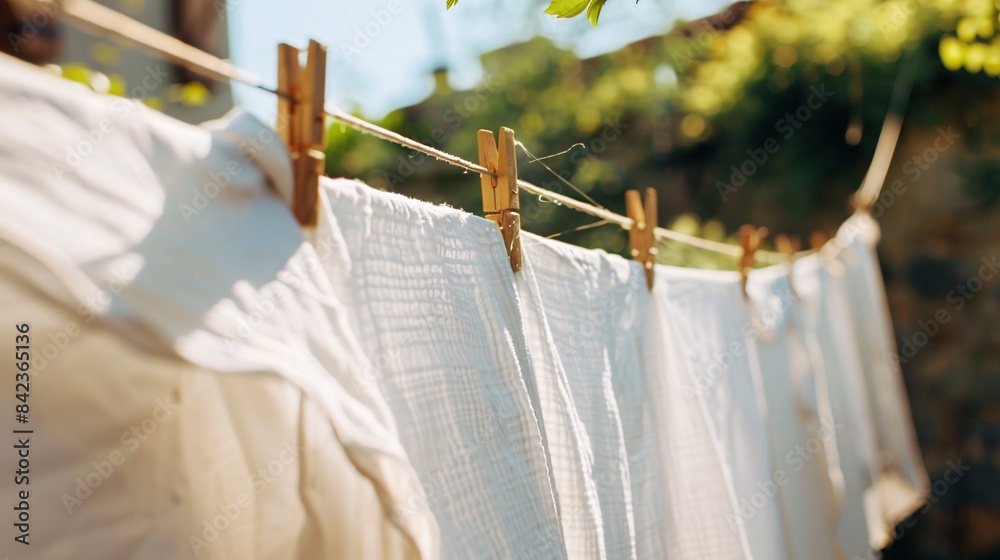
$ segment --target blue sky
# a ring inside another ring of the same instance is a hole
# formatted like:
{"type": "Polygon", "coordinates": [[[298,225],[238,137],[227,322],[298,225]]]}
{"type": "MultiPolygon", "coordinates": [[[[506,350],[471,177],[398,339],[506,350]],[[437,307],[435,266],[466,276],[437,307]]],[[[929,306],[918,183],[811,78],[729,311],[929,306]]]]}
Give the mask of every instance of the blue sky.
{"type": "MultiPolygon", "coordinates": [[[[481,54],[542,35],[585,58],[611,51],[632,42],[668,30],[676,19],[691,19],[717,12],[730,2],[715,0],[610,0],[603,10],[600,26],[595,30],[583,17],[565,20],[543,15],[546,2],[538,0],[461,0],[455,8],[445,10],[445,0],[381,0],[321,1],[227,0],[231,55],[237,65],[263,77],[276,76],[276,45],[283,41],[302,46],[312,37],[328,46],[328,96],[347,110],[359,109],[366,117],[377,118],[392,110],[417,103],[429,95],[433,87],[432,71],[439,67],[447,67],[453,88],[471,88],[483,77],[479,61],[481,54]]],[[[268,121],[274,117],[274,97],[238,85],[236,92],[238,103],[268,121]]]]}

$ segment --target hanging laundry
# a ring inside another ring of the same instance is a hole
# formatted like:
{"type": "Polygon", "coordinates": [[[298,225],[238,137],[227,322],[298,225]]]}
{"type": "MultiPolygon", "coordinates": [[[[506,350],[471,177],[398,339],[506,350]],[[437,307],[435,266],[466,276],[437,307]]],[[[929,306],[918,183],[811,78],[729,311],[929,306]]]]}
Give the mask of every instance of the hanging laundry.
{"type": "MultiPolygon", "coordinates": [[[[640,419],[643,411],[619,407],[615,384],[637,382],[640,374],[635,336],[643,322],[634,299],[643,292],[641,283],[633,282],[631,263],[618,257],[610,257],[602,252],[582,249],[528,234],[521,234],[524,268],[517,276],[532,360],[537,364],[542,355],[551,355],[557,363],[559,375],[566,379],[573,415],[581,419],[586,463],[584,472],[596,490],[596,500],[607,559],[637,558],[633,486],[630,481],[629,456],[623,431],[623,421],[627,423],[637,414],[640,419]]],[[[547,420],[545,426],[551,451],[554,445],[547,420]]],[[[556,470],[558,489],[561,474],[556,470]]],[[[542,371],[536,367],[536,376],[541,377],[542,371]]]]}
{"type": "Polygon", "coordinates": [[[32,458],[33,543],[45,558],[86,554],[110,558],[163,555],[175,558],[625,559],[670,558],[844,559],[890,543],[893,526],[920,506],[929,485],[915,440],[873,245],[879,230],[869,215],[856,215],[837,234],[838,257],[812,256],[795,268],[802,294],[791,298],[787,276],[778,269],[751,274],[749,311],[736,274],[658,266],[650,295],[639,264],[524,233],[524,270],[513,276],[501,235],[492,221],[376,191],[351,180],[322,180],[319,226],[303,233],[289,212],[293,187],[289,154],[270,128],[240,113],[200,127],[186,126],[131,101],[99,95],[3,55],[0,63],[0,305],[34,333],[31,422],[32,458]]]}
{"type": "MultiPolygon", "coordinates": [[[[631,510],[617,511],[623,515],[618,518],[611,517],[612,504],[603,509],[599,489],[608,479],[601,479],[601,468],[614,460],[606,457],[605,449],[611,445],[600,441],[596,453],[592,440],[595,436],[589,429],[589,406],[580,411],[573,395],[589,382],[575,377],[576,391],[571,388],[569,376],[563,361],[556,337],[562,333],[555,328],[562,325],[550,326],[542,301],[541,288],[531,257],[524,256],[522,269],[515,277],[532,368],[540,402],[539,420],[542,425],[552,466],[554,487],[569,558],[614,558],[606,542],[606,537],[615,548],[615,529],[627,525],[631,510]]],[[[626,549],[624,558],[632,557],[634,553],[630,534],[626,534],[628,538],[624,543],[626,549]]],[[[624,488],[623,477],[618,477],[609,484],[613,488],[624,488]]],[[[620,422],[616,414],[602,419],[609,424],[620,422]]],[[[615,553],[622,554],[620,540],[615,553]]],[[[541,261],[539,267],[547,267],[548,263],[541,261]]],[[[602,433],[611,431],[603,428],[596,429],[602,433]]],[[[623,499],[613,505],[625,505],[623,499]]],[[[528,237],[522,234],[522,245],[528,237]]],[[[604,495],[606,501],[612,498],[604,495]]]]}
{"type": "MultiPolygon", "coordinates": [[[[700,391],[682,347],[683,339],[676,329],[689,328],[674,315],[675,307],[670,298],[670,284],[662,275],[682,271],[657,265],[651,297],[642,278],[640,294],[633,304],[650,310],[648,324],[639,327],[638,337],[642,360],[641,381],[633,385],[621,402],[622,408],[644,410],[643,429],[628,438],[637,516],[639,542],[650,542],[644,558],[715,559],[767,558],[752,551],[744,523],[739,522],[740,510],[731,465],[738,461],[733,455],[743,453],[733,448],[724,449],[705,393],[700,391]]],[[[642,268],[633,264],[633,276],[643,276],[642,268]]]]}
{"type": "Polygon", "coordinates": [[[371,382],[383,392],[399,426],[401,440],[423,484],[429,506],[441,528],[443,558],[462,560],[472,558],[538,559],[567,558],[552,482],[553,474],[538,411],[542,408],[525,338],[514,278],[499,230],[494,223],[463,212],[377,191],[352,180],[324,180],[321,198],[323,205],[314,243],[322,249],[324,266],[337,293],[351,294],[350,321],[373,365],[371,382]]]}
{"type": "Polygon", "coordinates": [[[318,256],[280,200],[267,190],[292,182],[288,156],[267,127],[244,115],[200,129],[177,122],[134,102],[97,94],[5,56],[0,56],[0,225],[4,237],[0,297],[4,309],[21,315],[33,331],[33,405],[30,423],[40,443],[32,465],[33,551],[45,559],[84,554],[97,558],[438,558],[438,533],[432,514],[424,507],[401,508],[422,491],[396,433],[396,426],[379,393],[365,388],[363,373],[372,370],[345,322],[346,312],[320,271],[318,256]]]}
{"type": "Polygon", "coordinates": [[[853,333],[862,358],[863,373],[873,418],[878,456],[878,477],[865,499],[870,518],[882,518],[882,525],[870,528],[875,548],[885,547],[892,540],[895,525],[917,510],[927,496],[929,483],[919,450],[902,376],[878,260],[874,248],[879,236],[879,225],[870,215],[858,213],[842,224],[835,241],[843,248],[838,257],[844,268],[851,321],[849,331],[853,333]]]}
{"type": "MultiPolygon", "coordinates": [[[[801,560],[846,560],[846,556],[836,537],[840,507],[843,500],[843,477],[839,461],[838,434],[846,428],[833,417],[822,359],[815,344],[813,331],[805,325],[797,292],[793,293],[789,280],[787,267],[775,266],[753,271],[748,280],[747,291],[754,319],[752,333],[755,338],[766,402],[766,410],[771,446],[773,473],[767,484],[777,495],[789,557],[801,560]]],[[[865,548],[868,539],[862,538],[858,544],[865,548]]]]}
{"type": "Polygon", "coordinates": [[[793,277],[797,302],[802,305],[808,332],[814,333],[828,384],[831,404],[836,430],[834,431],[845,485],[843,502],[836,531],[838,542],[850,558],[876,558],[868,528],[871,520],[866,519],[864,496],[871,487],[877,475],[877,453],[873,423],[864,376],[864,370],[850,316],[843,266],[821,254],[800,259],[796,264],[793,277]]]}
{"type": "Polygon", "coordinates": [[[690,379],[685,388],[686,393],[705,401],[712,437],[717,443],[724,472],[732,477],[736,514],[724,520],[733,532],[744,530],[752,558],[787,559],[772,475],[774,471],[763,411],[764,401],[752,325],[737,273],[688,269],[659,265],[655,269],[657,298],[655,305],[663,308],[661,314],[678,340],[679,353],[689,371],[690,379]]]}

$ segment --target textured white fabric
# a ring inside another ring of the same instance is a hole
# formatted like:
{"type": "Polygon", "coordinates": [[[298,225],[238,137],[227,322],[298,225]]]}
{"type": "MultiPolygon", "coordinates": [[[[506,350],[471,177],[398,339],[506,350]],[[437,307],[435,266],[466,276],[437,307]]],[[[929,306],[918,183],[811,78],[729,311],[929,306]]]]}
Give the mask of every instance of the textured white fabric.
{"type": "Polygon", "coordinates": [[[269,185],[289,199],[291,170],[274,133],[251,118],[237,117],[201,128],[183,125],[129,101],[100,96],[0,54],[0,237],[3,241],[0,307],[25,315],[55,346],[37,384],[39,402],[58,404],[34,416],[43,443],[33,473],[40,497],[36,553],[41,557],[174,558],[437,558],[436,512],[443,527],[445,558],[786,558],[776,500],[767,495],[781,449],[768,442],[765,400],[789,402],[788,386],[770,385],[771,370],[801,371],[800,359],[830,378],[830,410],[825,412],[820,388],[803,391],[812,418],[843,416],[859,432],[836,440],[847,452],[826,461],[851,469],[837,536],[846,547],[856,545],[858,502],[878,519],[867,530],[873,545],[885,545],[893,524],[916,508],[928,486],[902,384],[873,244],[878,228],[868,216],[855,216],[838,233],[844,278],[819,276],[802,340],[760,358],[736,274],[657,267],[657,288],[651,299],[634,264],[525,236],[527,275],[514,279],[494,223],[376,191],[350,181],[325,181],[321,225],[306,238],[269,185]],[[125,443],[124,432],[166,409],[172,396],[180,407],[112,473],[79,506],[63,497],[125,443]],[[207,528],[250,486],[255,497],[213,538],[207,528]],[[258,494],[253,476],[276,460],[285,467],[258,494]],[[866,466],[877,473],[869,489],[863,479],[866,466]]]}
{"type": "MultiPolygon", "coordinates": [[[[642,409],[626,407],[620,411],[615,389],[617,384],[632,382],[640,377],[636,335],[642,324],[635,301],[644,282],[628,261],[597,251],[585,250],[525,233],[521,238],[525,266],[518,279],[526,320],[532,312],[535,320],[526,324],[534,363],[542,354],[555,353],[568,384],[572,410],[582,423],[585,472],[596,492],[606,557],[612,559],[636,558],[636,531],[633,516],[633,486],[630,480],[629,457],[623,432],[623,419],[630,429],[636,418],[641,418],[642,409]],[[545,325],[551,334],[550,343],[537,334],[545,325]],[[532,292],[538,293],[538,298],[529,298],[532,292]]],[[[551,452],[555,453],[547,420],[545,426],[551,452]]],[[[557,489],[560,475],[557,470],[557,489]]]]}
{"type": "Polygon", "coordinates": [[[631,269],[641,291],[632,305],[649,309],[647,325],[638,327],[642,359],[641,376],[634,380],[621,403],[623,409],[642,411],[642,426],[628,439],[636,512],[641,558],[714,559],[767,558],[753,555],[742,523],[738,523],[739,505],[735,492],[732,464],[744,460],[734,458],[735,447],[724,448],[704,391],[699,390],[677,330],[690,328],[675,313],[676,307],[671,300],[666,273],[681,271],[662,267],[656,267],[656,279],[651,297],[644,297],[647,291],[641,266],[631,269]]]}
{"type": "Polygon", "coordinates": [[[878,478],[867,499],[869,510],[880,515],[884,521],[884,527],[872,527],[872,540],[877,548],[887,545],[891,539],[894,526],[919,507],[928,491],[929,483],[919,450],[902,376],[879,265],[874,248],[879,236],[878,223],[868,215],[857,213],[844,223],[835,239],[842,248],[838,255],[839,261],[843,264],[852,328],[861,357],[867,393],[874,423],[878,460],[878,478]]]}
{"type": "Polygon", "coordinates": [[[694,270],[660,265],[656,267],[656,284],[662,286],[666,309],[665,317],[678,340],[682,356],[691,373],[688,390],[704,398],[709,416],[710,426],[719,442],[720,457],[724,469],[732,475],[738,515],[725,520],[735,532],[743,525],[752,557],[760,559],[782,559],[787,558],[777,504],[768,485],[773,472],[763,410],[764,402],[754,339],[746,305],[736,272],[694,270]]]}
{"type": "MultiPolygon", "coordinates": [[[[101,558],[155,557],[152,544],[126,538],[137,517],[163,531],[164,539],[185,544],[202,515],[234,497],[220,480],[246,481],[241,475],[270,458],[276,432],[266,438],[242,431],[273,414],[275,427],[295,428],[296,405],[314,426],[289,435],[309,446],[300,484],[287,484],[273,499],[251,503],[246,519],[273,520],[252,531],[226,533],[240,558],[296,557],[285,544],[306,538],[317,545],[301,552],[304,558],[342,558],[361,549],[337,547],[374,524],[392,523],[421,557],[437,557],[437,529],[427,509],[396,507],[421,490],[384,401],[358,379],[370,369],[347,327],[344,311],[319,268],[319,256],[305,240],[285,205],[266,188],[290,182],[289,159],[271,131],[253,119],[241,117],[203,129],[185,125],[126,100],[100,95],[0,54],[0,227],[7,243],[21,254],[21,263],[35,262],[58,281],[38,287],[39,297],[51,298],[75,313],[81,325],[106,323],[117,335],[104,338],[110,355],[129,353],[109,346],[130,342],[162,355],[179,356],[196,366],[258,383],[257,376],[274,375],[285,381],[270,385],[273,394],[255,386],[244,389],[257,397],[218,409],[193,409],[208,419],[232,422],[232,433],[188,424],[167,447],[142,450],[154,458],[124,475],[99,516],[54,515],[38,520],[61,539],[55,544],[101,558]],[[344,471],[331,454],[340,445],[353,468],[370,479],[380,504],[379,518],[366,517],[364,507],[354,525],[328,524],[320,516],[347,492],[322,474],[344,471]],[[319,409],[328,424],[324,433],[301,398],[288,398],[292,386],[319,409]],[[203,432],[240,452],[219,452],[217,464],[203,432]],[[155,478],[172,471],[189,483],[173,489],[155,478]],[[191,502],[195,509],[178,513],[176,502],[191,502]],[[211,502],[199,502],[198,490],[213,498],[211,502]]],[[[70,426],[92,401],[112,411],[155,399],[167,382],[145,384],[134,361],[107,372],[99,351],[81,352],[79,367],[65,372],[91,376],[93,390],[105,387],[103,379],[129,378],[132,392],[107,392],[87,401],[70,399],[58,419],[70,426]]],[[[137,418],[124,412],[100,417],[104,422],[81,422],[80,442],[102,451],[137,418]]],[[[36,463],[39,479],[90,470],[86,449],[36,463]]]]}
{"type": "Polygon", "coordinates": [[[541,406],[524,336],[514,279],[499,230],[492,222],[461,212],[374,190],[360,183],[344,180],[323,180],[321,219],[316,232],[317,243],[329,256],[323,263],[338,292],[351,295],[351,323],[376,369],[372,379],[383,392],[399,426],[401,440],[423,483],[429,505],[441,526],[443,558],[464,560],[473,558],[546,559],[567,557],[558,517],[545,444],[536,414],[541,406]]]}
{"type": "Polygon", "coordinates": [[[789,285],[786,266],[752,271],[746,290],[753,303],[755,333],[763,381],[774,470],[770,482],[777,493],[789,557],[801,560],[846,558],[836,539],[836,526],[842,494],[842,476],[838,459],[837,435],[845,428],[832,417],[823,365],[813,333],[804,323],[800,301],[789,285]]]}
{"type": "Polygon", "coordinates": [[[793,279],[797,300],[802,303],[807,320],[808,328],[816,336],[830,389],[830,399],[836,427],[836,440],[845,484],[844,501],[839,518],[836,532],[840,545],[850,558],[873,558],[864,495],[871,487],[876,475],[877,450],[875,446],[874,428],[864,376],[864,371],[850,315],[843,268],[829,259],[818,256],[810,256],[797,262],[793,279]]]}
{"type": "MultiPolygon", "coordinates": [[[[596,381],[580,378],[577,371],[567,372],[559,346],[566,343],[563,323],[549,324],[539,279],[534,264],[538,258],[530,247],[536,239],[522,232],[523,268],[515,277],[523,315],[524,329],[540,403],[540,418],[552,464],[553,482],[569,558],[615,558],[606,545],[606,522],[612,529],[623,524],[627,518],[611,519],[611,508],[602,509],[602,497],[597,488],[609,481],[601,476],[601,470],[610,462],[600,445],[596,451],[591,440],[594,436],[587,427],[591,420],[588,414],[590,406],[578,407],[574,395],[602,380],[598,374],[596,381]],[[574,373],[575,390],[571,388],[568,373],[574,373]]],[[[622,489],[627,477],[617,476],[608,486],[622,489]]],[[[617,413],[612,418],[604,417],[604,422],[621,426],[617,413]]],[[[539,270],[544,272],[550,263],[539,259],[539,270]]],[[[550,303],[558,309],[563,305],[561,299],[550,303]]],[[[623,558],[631,557],[635,551],[628,551],[623,558]]],[[[601,434],[610,430],[598,429],[601,434]]]]}

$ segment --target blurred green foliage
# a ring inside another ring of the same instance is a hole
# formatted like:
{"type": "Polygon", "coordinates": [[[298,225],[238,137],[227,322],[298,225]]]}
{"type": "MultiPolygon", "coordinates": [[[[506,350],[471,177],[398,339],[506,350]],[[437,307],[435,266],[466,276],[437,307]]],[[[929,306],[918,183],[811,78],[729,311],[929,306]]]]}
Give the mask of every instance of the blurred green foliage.
{"type": "MultiPolygon", "coordinates": [[[[990,102],[996,92],[1000,60],[1000,41],[995,36],[997,9],[992,1],[849,0],[838,2],[790,1],[755,5],[722,23],[708,19],[679,24],[669,35],[640,41],[613,53],[584,61],[540,38],[484,56],[486,76],[475,90],[453,91],[442,73],[435,94],[423,103],[389,114],[380,125],[473,161],[477,155],[476,130],[511,126],[520,142],[539,157],[570,150],[544,163],[604,206],[622,214],[624,189],[653,187],[660,191],[660,212],[679,229],[705,237],[735,241],[728,233],[745,221],[805,237],[813,230],[835,227],[848,213],[846,201],[867,171],[899,67],[907,64],[915,77],[913,100],[907,114],[907,126],[935,127],[943,122],[969,122],[967,113],[990,102]]],[[[359,178],[373,186],[480,213],[478,178],[396,146],[334,124],[330,136],[327,173],[359,178]]],[[[522,193],[523,228],[546,236],[593,223],[591,218],[522,193]]],[[[628,242],[625,234],[613,225],[566,233],[563,239],[585,246],[623,253],[628,242]]],[[[704,267],[732,266],[731,260],[673,244],[661,248],[660,261],[704,267]]],[[[966,189],[984,205],[999,200],[998,182],[988,180],[995,166],[970,164],[966,189]]],[[[518,167],[522,178],[564,194],[580,197],[523,152],[518,167]]]]}
{"type": "MultiPolygon", "coordinates": [[[[129,94],[129,87],[124,76],[117,74],[106,74],[79,63],[67,63],[58,66],[53,65],[52,70],[65,78],[83,84],[96,92],[125,97],[129,94]]],[[[143,103],[153,109],[160,111],[164,110],[164,102],[175,103],[191,107],[207,105],[211,98],[211,92],[204,83],[196,81],[171,84],[165,89],[166,97],[148,95],[142,99],[143,103]]]]}

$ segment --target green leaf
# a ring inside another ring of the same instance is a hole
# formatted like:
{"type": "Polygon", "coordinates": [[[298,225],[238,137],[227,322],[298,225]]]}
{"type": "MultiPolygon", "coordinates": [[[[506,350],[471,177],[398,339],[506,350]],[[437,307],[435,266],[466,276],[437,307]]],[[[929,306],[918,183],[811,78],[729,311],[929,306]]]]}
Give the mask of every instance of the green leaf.
{"type": "Polygon", "coordinates": [[[588,5],[591,0],[553,0],[545,11],[546,14],[553,15],[560,18],[568,18],[578,16],[588,5]]]}
{"type": "MultiPolygon", "coordinates": [[[[552,0],[544,13],[561,18],[571,18],[581,14],[586,8],[588,20],[596,27],[599,17],[606,0],[552,0]]],[[[449,9],[457,4],[459,0],[446,0],[446,8],[449,9]]]]}
{"type": "Polygon", "coordinates": [[[589,7],[587,11],[587,17],[594,27],[597,27],[599,17],[604,4],[605,4],[606,0],[593,0],[589,7]]]}

